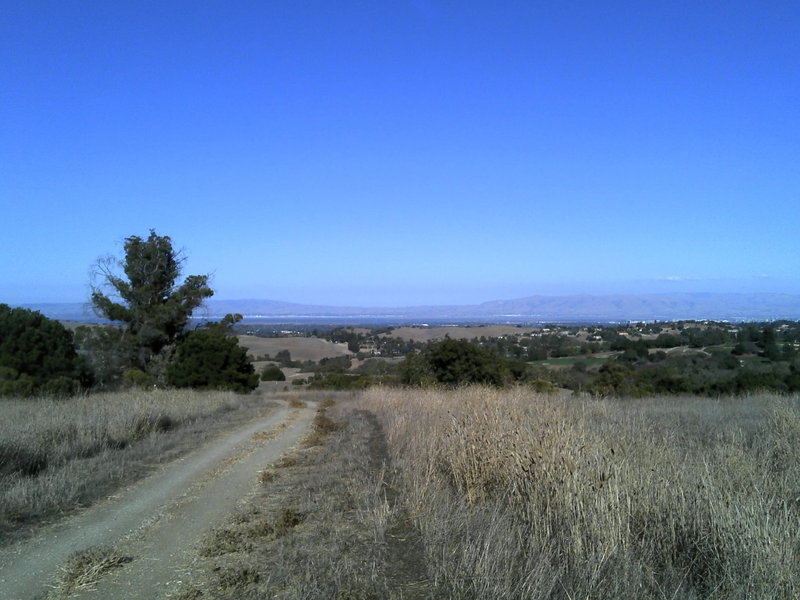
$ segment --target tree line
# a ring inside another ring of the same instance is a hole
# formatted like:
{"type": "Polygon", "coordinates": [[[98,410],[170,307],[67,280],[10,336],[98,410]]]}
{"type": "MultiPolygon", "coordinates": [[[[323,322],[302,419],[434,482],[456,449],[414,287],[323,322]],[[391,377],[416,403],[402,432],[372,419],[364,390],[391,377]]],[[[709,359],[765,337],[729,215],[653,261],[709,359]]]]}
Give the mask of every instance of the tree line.
{"type": "Polygon", "coordinates": [[[97,315],[111,321],[110,325],[84,325],[71,332],[60,323],[31,310],[0,305],[0,395],[21,397],[38,395],[67,396],[88,388],[112,389],[134,386],[165,386],[232,390],[245,393],[258,386],[258,378],[245,350],[228,330],[242,315],[227,315],[220,323],[211,323],[193,330],[188,327],[192,312],[213,294],[206,275],[190,275],[180,281],[183,258],[173,247],[172,240],[151,230],[148,237],[131,236],[125,239],[123,259],[108,258],[98,261],[90,301],[97,315]]]}

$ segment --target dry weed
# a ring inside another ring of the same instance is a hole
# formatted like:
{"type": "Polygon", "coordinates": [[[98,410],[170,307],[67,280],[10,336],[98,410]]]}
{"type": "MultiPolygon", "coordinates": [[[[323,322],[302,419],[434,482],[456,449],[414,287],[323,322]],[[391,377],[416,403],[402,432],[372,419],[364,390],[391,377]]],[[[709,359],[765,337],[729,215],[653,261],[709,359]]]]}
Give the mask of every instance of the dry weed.
{"type": "Polygon", "coordinates": [[[503,391],[469,388],[451,392],[371,390],[357,404],[376,413],[386,433],[388,450],[403,503],[422,534],[429,574],[437,583],[439,593],[452,598],[521,597],[549,598],[712,597],[716,598],[795,597],[800,591],[800,406],[799,398],[765,395],[733,399],[657,398],[632,401],[562,398],[519,389],[503,391]]]}
{"type": "Polygon", "coordinates": [[[61,569],[61,575],[56,586],[48,597],[53,599],[66,597],[75,591],[83,589],[92,589],[95,585],[106,572],[130,562],[131,558],[121,554],[113,548],[105,547],[93,547],[72,554],[61,569]]]}
{"type": "Polygon", "coordinates": [[[289,407],[294,408],[305,408],[307,405],[307,403],[299,398],[295,397],[291,397],[288,401],[289,407]]]}

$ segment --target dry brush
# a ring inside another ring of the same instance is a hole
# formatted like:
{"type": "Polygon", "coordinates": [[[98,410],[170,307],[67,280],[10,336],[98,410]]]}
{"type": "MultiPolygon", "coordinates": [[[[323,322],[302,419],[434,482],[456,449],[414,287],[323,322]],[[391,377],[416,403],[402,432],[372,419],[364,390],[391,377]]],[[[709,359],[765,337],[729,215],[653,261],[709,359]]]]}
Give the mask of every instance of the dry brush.
{"type": "Polygon", "coordinates": [[[761,597],[794,598],[800,594],[800,402],[797,397],[762,395],[732,399],[656,398],[632,401],[583,399],[535,394],[523,389],[505,391],[471,388],[454,391],[372,390],[360,398],[359,406],[376,414],[384,429],[398,498],[422,535],[429,580],[436,582],[436,594],[454,598],[748,598],[761,597]]]}

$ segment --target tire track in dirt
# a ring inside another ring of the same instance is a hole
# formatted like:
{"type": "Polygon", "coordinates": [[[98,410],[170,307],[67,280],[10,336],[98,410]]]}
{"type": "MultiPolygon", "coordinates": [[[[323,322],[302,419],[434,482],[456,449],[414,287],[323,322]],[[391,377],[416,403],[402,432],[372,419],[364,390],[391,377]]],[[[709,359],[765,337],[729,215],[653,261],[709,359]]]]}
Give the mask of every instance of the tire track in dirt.
{"type": "Polygon", "coordinates": [[[167,465],[160,471],[96,506],[45,531],[33,538],[7,548],[0,555],[0,600],[28,600],[45,598],[57,579],[59,568],[72,553],[96,546],[112,546],[133,561],[103,577],[94,591],[85,591],[69,597],[151,599],[168,597],[190,573],[195,547],[206,531],[222,521],[254,487],[258,470],[276,459],[301,438],[314,414],[313,407],[290,411],[286,406],[275,413],[214,441],[194,453],[167,465]]]}

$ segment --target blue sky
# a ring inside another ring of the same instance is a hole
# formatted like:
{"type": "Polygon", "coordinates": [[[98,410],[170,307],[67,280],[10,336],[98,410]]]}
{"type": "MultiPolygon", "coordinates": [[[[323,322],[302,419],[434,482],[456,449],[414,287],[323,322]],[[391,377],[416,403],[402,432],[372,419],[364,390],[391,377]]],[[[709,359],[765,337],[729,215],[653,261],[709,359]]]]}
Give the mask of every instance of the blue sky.
{"type": "Polygon", "coordinates": [[[83,301],[87,296],[90,268],[100,255],[120,255],[124,237],[158,231],[186,251],[185,274],[210,273],[219,299],[258,298],[341,305],[461,304],[539,294],[691,291],[800,292],[800,3],[793,1],[550,2],[390,1],[202,2],[2,1],[0,7],[0,200],[3,216],[0,243],[0,302],[83,301]]]}

